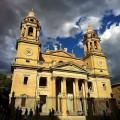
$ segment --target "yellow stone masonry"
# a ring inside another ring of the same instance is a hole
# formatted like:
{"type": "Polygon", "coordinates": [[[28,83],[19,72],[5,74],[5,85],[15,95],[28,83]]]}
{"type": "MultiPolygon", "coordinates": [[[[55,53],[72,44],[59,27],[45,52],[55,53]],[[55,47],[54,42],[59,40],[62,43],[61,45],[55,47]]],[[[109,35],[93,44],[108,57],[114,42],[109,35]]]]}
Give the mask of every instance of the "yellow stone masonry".
{"type": "Polygon", "coordinates": [[[85,52],[84,58],[80,59],[75,57],[75,55],[69,53],[62,49],[54,51],[48,50],[44,53],[41,53],[41,49],[40,45],[41,45],[39,38],[40,26],[39,22],[36,17],[34,11],[30,11],[26,18],[22,21],[21,28],[21,32],[19,40],[18,40],[16,49],[17,49],[15,60],[12,66],[12,86],[10,96],[15,92],[16,101],[15,105],[23,108],[24,109],[26,108],[35,110],[36,106],[40,108],[42,113],[48,113],[50,108],[54,108],[57,114],[63,115],[63,118],[70,114],[75,114],[77,119],[77,114],[82,115],[87,115],[87,107],[86,98],[90,97],[97,98],[111,98],[111,88],[110,77],[106,60],[107,60],[102,50],[100,43],[100,39],[96,33],[93,30],[91,26],[89,26],[83,40],[84,50],[84,54],[85,52]]]}

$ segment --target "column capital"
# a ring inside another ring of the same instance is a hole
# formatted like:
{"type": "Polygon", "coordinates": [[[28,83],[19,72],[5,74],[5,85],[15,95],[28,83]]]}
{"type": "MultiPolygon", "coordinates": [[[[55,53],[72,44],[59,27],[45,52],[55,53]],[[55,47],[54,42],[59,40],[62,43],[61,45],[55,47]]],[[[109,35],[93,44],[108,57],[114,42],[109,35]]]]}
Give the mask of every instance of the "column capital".
{"type": "Polygon", "coordinates": [[[66,77],[62,77],[62,80],[66,80],[68,78],[66,77]]]}
{"type": "Polygon", "coordinates": [[[51,76],[51,79],[54,80],[56,79],[56,76],[51,76]]]}
{"type": "Polygon", "coordinates": [[[84,84],[85,82],[89,82],[88,81],[87,79],[83,79],[84,84]]]}
{"type": "Polygon", "coordinates": [[[63,78],[62,81],[62,86],[60,87],[62,87],[61,91],[62,95],[62,97],[66,97],[66,78],[63,78]]]}
{"type": "Polygon", "coordinates": [[[81,80],[78,78],[74,78],[75,81],[81,80]]]}

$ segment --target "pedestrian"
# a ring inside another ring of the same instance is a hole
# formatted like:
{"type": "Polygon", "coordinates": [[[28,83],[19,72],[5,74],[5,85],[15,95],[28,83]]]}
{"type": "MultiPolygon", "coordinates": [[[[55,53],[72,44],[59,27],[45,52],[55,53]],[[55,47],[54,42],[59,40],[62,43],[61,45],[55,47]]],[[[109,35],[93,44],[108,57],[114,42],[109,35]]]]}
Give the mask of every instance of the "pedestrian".
{"type": "Polygon", "coordinates": [[[15,111],[15,120],[18,120],[19,114],[19,106],[18,106],[15,111]]]}
{"type": "Polygon", "coordinates": [[[19,120],[22,120],[22,108],[20,108],[19,111],[19,117],[18,115],[19,120]]]}
{"type": "Polygon", "coordinates": [[[54,116],[55,112],[54,108],[52,108],[52,112],[51,110],[52,116],[54,116]]]}
{"type": "Polygon", "coordinates": [[[103,110],[103,119],[106,120],[107,120],[107,118],[105,110],[103,110]]]}
{"type": "Polygon", "coordinates": [[[28,111],[26,107],[24,115],[24,119],[27,120],[28,111]]]}
{"type": "Polygon", "coordinates": [[[33,116],[33,112],[31,108],[29,114],[29,119],[32,120],[33,116]]]}
{"type": "Polygon", "coordinates": [[[49,116],[51,119],[52,114],[51,109],[49,109],[49,116]]]}
{"type": "Polygon", "coordinates": [[[36,119],[38,119],[39,115],[39,110],[38,106],[36,106],[35,115],[36,119]]]}

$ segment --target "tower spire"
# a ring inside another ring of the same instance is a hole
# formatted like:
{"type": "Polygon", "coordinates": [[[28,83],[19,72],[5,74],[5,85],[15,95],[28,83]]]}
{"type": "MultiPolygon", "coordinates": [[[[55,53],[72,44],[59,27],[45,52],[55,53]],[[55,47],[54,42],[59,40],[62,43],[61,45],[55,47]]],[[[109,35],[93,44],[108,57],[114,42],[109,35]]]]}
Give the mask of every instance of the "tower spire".
{"type": "Polygon", "coordinates": [[[22,40],[32,41],[35,42],[39,42],[39,37],[40,25],[38,20],[37,19],[35,12],[34,11],[32,7],[32,10],[28,12],[28,14],[22,22],[21,27],[21,33],[20,38],[22,38],[22,40]]]}
{"type": "Polygon", "coordinates": [[[84,36],[83,45],[84,43],[84,50],[85,56],[89,55],[90,53],[103,54],[102,51],[102,49],[100,43],[100,39],[95,31],[94,31],[92,26],[90,24],[87,29],[87,31],[85,35],[84,36]]]}
{"type": "Polygon", "coordinates": [[[36,15],[33,8],[32,8],[30,12],[29,12],[27,17],[35,17],[36,19],[36,15]]]}
{"type": "Polygon", "coordinates": [[[87,32],[87,33],[92,32],[93,32],[93,28],[92,25],[88,25],[87,32]]]}

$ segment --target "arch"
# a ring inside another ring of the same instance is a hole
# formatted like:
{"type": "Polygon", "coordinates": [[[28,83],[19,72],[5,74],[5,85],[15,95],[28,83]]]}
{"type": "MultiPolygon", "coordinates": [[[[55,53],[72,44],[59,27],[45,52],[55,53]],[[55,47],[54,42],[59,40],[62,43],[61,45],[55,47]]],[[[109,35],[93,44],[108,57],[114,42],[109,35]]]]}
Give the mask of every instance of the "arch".
{"type": "Polygon", "coordinates": [[[90,50],[94,49],[93,48],[92,42],[90,42],[90,50]]]}
{"type": "Polygon", "coordinates": [[[33,27],[29,27],[28,30],[28,34],[29,36],[33,36],[33,27]]]}
{"type": "Polygon", "coordinates": [[[94,34],[93,32],[92,37],[95,38],[96,36],[95,32],[94,34]]]}
{"type": "Polygon", "coordinates": [[[97,42],[98,41],[94,41],[95,50],[96,49],[98,49],[97,42]]]}
{"type": "Polygon", "coordinates": [[[34,19],[32,18],[30,18],[30,22],[34,22],[34,19]]]}

